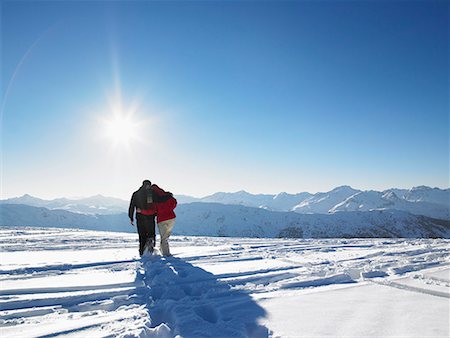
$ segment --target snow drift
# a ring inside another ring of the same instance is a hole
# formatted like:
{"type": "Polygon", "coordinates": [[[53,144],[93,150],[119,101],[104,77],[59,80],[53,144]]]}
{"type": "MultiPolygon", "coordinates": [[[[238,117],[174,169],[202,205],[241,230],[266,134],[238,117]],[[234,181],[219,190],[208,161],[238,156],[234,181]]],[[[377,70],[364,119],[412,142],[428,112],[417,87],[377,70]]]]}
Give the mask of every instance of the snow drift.
{"type": "Polygon", "coordinates": [[[0,228],[0,248],[2,259],[0,270],[0,324],[2,337],[116,337],[120,338],[227,337],[294,337],[300,335],[308,337],[449,337],[449,241],[440,239],[264,239],[174,236],[171,240],[174,257],[165,258],[156,254],[142,259],[137,258],[137,234],[87,231],[72,229],[22,228],[0,228]]]}

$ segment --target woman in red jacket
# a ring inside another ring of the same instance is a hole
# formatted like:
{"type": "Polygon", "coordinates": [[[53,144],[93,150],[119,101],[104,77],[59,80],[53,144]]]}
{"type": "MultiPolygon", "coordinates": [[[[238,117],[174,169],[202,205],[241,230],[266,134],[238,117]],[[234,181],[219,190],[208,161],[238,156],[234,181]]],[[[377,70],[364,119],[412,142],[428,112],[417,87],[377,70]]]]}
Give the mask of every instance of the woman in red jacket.
{"type": "Polygon", "coordinates": [[[153,183],[152,188],[155,193],[161,197],[170,197],[163,202],[159,202],[155,203],[156,207],[157,217],[157,225],[159,230],[161,243],[160,246],[162,255],[167,256],[171,256],[169,248],[168,239],[171,234],[175,221],[176,216],[174,210],[177,204],[177,201],[170,192],[166,192],[153,183]]]}

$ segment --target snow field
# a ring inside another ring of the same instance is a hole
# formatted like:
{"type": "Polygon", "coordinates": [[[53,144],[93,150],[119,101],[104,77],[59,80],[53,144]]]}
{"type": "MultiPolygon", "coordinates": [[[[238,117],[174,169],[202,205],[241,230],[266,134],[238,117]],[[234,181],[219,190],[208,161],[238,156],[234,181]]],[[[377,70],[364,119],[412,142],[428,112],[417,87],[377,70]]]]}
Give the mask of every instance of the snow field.
{"type": "Polygon", "coordinates": [[[137,252],[137,234],[131,234],[62,229],[4,228],[0,230],[1,256],[0,328],[2,337],[304,337],[345,336],[360,337],[449,337],[449,301],[450,295],[449,240],[415,239],[263,239],[174,236],[171,240],[172,257],[164,258],[157,254],[139,259],[137,252]]]}

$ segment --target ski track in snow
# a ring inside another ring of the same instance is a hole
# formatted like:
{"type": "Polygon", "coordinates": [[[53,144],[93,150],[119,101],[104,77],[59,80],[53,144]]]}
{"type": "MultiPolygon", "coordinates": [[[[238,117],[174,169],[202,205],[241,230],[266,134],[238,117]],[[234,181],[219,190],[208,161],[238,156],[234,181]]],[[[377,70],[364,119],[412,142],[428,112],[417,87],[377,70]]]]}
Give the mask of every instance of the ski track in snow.
{"type": "Polygon", "coordinates": [[[194,237],[179,236],[171,239],[173,257],[161,257],[158,253],[138,259],[137,254],[137,235],[68,229],[18,228],[1,228],[0,233],[1,253],[0,284],[0,321],[2,337],[173,337],[274,337],[279,335],[273,331],[264,301],[281,297],[298,296],[367,285],[396,289],[446,300],[450,299],[449,258],[449,240],[410,239],[265,239],[194,237]]]}

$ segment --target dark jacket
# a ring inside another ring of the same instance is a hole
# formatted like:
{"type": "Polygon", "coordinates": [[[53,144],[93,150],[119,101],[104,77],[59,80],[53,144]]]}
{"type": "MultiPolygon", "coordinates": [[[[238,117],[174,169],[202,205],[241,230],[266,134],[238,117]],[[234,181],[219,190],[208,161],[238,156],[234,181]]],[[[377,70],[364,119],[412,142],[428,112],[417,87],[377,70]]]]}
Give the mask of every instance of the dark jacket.
{"type": "Polygon", "coordinates": [[[160,196],[152,189],[146,190],[144,186],[140,186],[142,187],[136,191],[132,194],[128,214],[130,220],[133,220],[133,217],[135,209],[139,209],[146,212],[144,214],[152,215],[156,215],[156,209],[155,202],[164,202],[170,197],[160,196]],[[151,194],[152,203],[147,203],[147,198],[148,194],[151,194]]]}

